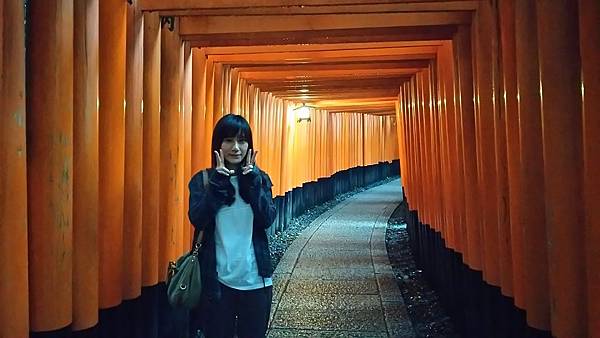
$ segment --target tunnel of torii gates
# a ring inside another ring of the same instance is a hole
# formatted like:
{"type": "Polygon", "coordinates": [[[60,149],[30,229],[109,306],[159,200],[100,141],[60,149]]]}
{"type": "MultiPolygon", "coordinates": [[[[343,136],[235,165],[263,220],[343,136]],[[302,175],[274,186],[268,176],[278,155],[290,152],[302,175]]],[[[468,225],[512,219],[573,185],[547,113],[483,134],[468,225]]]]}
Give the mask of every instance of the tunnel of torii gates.
{"type": "Polygon", "coordinates": [[[211,130],[221,115],[232,112],[248,118],[254,131],[259,165],[272,176],[275,196],[346,169],[400,159],[403,187],[411,209],[418,213],[419,221],[441,235],[447,248],[461,255],[461,261],[525,312],[528,326],[561,337],[599,337],[600,325],[600,0],[391,1],[381,0],[229,0],[76,0],[42,1],[0,0],[1,113],[0,118],[0,338],[11,338],[64,328],[78,332],[98,325],[98,309],[108,309],[140,296],[141,289],[164,282],[167,263],[189,248],[191,228],[186,216],[189,177],[209,165],[211,130]],[[298,121],[293,110],[303,103],[311,107],[311,121],[298,121]]]}

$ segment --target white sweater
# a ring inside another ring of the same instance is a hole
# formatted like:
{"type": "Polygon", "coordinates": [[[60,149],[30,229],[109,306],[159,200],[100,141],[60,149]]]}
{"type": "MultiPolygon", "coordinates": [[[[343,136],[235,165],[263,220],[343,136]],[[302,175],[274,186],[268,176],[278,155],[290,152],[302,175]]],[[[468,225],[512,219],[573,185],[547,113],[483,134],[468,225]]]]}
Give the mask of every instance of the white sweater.
{"type": "Polygon", "coordinates": [[[229,287],[240,290],[252,290],[272,285],[272,279],[259,276],[252,239],[253,223],[253,212],[251,206],[242,199],[239,193],[238,176],[231,176],[230,180],[235,190],[235,198],[234,203],[230,206],[225,205],[217,212],[216,217],[215,239],[218,280],[222,283],[229,287]]]}

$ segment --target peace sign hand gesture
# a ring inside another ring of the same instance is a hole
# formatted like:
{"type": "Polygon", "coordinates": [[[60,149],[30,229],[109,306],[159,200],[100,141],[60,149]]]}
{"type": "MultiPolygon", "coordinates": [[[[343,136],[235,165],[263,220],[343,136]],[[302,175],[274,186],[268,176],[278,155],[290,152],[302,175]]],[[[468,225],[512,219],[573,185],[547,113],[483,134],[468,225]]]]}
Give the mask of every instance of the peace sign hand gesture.
{"type": "Polygon", "coordinates": [[[258,151],[254,151],[250,148],[246,157],[246,165],[242,167],[242,174],[245,175],[253,171],[257,155],[258,155],[258,151]]]}
{"type": "Polygon", "coordinates": [[[217,166],[216,167],[216,171],[221,174],[227,176],[233,175],[236,172],[233,170],[231,170],[227,168],[226,169],[223,153],[220,149],[218,153],[215,149],[214,153],[216,158],[216,162],[217,166]]]}

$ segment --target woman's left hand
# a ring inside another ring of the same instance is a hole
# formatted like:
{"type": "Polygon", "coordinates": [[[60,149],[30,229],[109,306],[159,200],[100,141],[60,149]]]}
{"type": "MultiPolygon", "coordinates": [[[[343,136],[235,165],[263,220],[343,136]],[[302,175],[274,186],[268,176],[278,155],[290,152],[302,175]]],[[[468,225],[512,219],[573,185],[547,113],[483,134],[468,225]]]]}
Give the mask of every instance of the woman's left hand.
{"type": "Polygon", "coordinates": [[[246,159],[246,165],[242,167],[242,174],[245,175],[251,172],[254,168],[255,163],[258,152],[259,151],[254,151],[251,149],[249,149],[248,152],[246,159]]]}

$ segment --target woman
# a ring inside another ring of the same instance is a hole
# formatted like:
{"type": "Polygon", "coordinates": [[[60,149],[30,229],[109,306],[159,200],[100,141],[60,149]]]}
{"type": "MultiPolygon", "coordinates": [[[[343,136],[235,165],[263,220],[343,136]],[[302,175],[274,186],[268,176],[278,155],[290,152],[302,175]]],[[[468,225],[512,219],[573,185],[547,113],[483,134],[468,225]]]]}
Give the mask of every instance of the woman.
{"type": "Polygon", "coordinates": [[[266,230],[274,221],[276,213],[271,190],[272,183],[268,175],[254,164],[258,151],[253,150],[252,132],[247,121],[241,116],[230,114],[221,118],[214,128],[212,140],[213,161],[212,168],[207,169],[208,183],[205,188],[202,171],[193,176],[189,184],[190,194],[189,218],[195,229],[195,237],[203,229],[201,256],[200,260],[203,286],[200,307],[195,319],[199,320],[206,337],[233,337],[235,333],[239,338],[264,337],[267,329],[272,297],[272,268],[266,230]]]}

